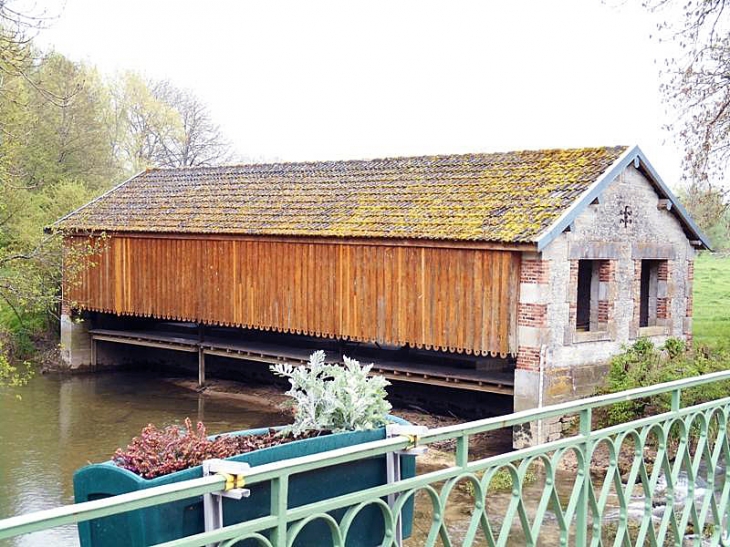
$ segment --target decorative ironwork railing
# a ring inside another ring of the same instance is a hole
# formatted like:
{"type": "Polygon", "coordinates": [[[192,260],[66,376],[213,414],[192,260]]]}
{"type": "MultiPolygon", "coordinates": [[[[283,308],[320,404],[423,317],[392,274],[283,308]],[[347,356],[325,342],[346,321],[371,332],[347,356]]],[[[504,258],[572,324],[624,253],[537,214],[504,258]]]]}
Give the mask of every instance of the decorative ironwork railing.
{"type": "MultiPolygon", "coordinates": [[[[267,516],[167,543],[163,547],[184,547],[216,544],[232,546],[246,538],[263,547],[291,546],[303,527],[316,520],[327,524],[334,546],[345,547],[351,525],[364,507],[374,506],[382,510],[384,537],[373,538],[373,545],[398,546],[398,520],[409,499],[416,499],[413,535],[403,545],[523,546],[554,545],[601,546],[730,545],[730,480],[725,469],[730,459],[730,396],[687,407],[681,406],[682,390],[730,379],[730,370],[703,376],[431,430],[417,438],[397,437],[251,468],[245,478],[246,485],[271,482],[270,512],[267,516]],[[298,473],[401,451],[448,440],[454,440],[454,463],[395,482],[294,508],[287,506],[289,478],[298,473]],[[469,440],[482,433],[575,414],[576,430],[560,440],[481,459],[470,459],[469,440]],[[592,412],[618,403],[658,395],[671,398],[671,410],[615,426],[592,429],[592,412]],[[345,516],[338,521],[328,513],[346,507],[345,516]]],[[[0,539],[220,491],[225,489],[226,477],[213,475],[203,478],[104,499],[0,520],[0,539]]]]}

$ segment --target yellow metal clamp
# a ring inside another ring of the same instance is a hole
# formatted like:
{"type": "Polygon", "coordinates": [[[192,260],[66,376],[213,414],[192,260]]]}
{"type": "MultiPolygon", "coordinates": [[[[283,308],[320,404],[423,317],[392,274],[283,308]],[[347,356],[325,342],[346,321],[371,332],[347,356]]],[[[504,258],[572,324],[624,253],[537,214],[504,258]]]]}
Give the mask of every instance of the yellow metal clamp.
{"type": "Polygon", "coordinates": [[[424,453],[428,448],[424,446],[420,446],[421,437],[429,432],[425,426],[418,426],[395,424],[388,424],[386,427],[386,436],[389,438],[404,437],[408,440],[408,444],[404,449],[395,451],[399,454],[416,455],[424,453]]]}
{"type": "Polygon", "coordinates": [[[241,474],[232,474],[221,472],[216,473],[222,476],[226,479],[224,491],[229,491],[233,489],[239,489],[244,488],[245,484],[245,476],[241,474]]]}
{"type": "Polygon", "coordinates": [[[407,437],[409,443],[406,449],[409,450],[416,448],[419,442],[419,436],[416,434],[403,434],[401,435],[407,437]]]}

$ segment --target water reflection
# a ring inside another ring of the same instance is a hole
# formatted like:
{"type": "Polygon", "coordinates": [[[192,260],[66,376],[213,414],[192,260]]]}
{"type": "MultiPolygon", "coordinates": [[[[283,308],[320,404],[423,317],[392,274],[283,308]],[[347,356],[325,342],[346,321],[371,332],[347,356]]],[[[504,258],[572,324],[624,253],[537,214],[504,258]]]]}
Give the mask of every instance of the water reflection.
{"type": "MultiPolygon", "coordinates": [[[[72,477],[74,470],[88,463],[107,460],[117,447],[123,446],[148,423],[162,424],[181,423],[187,417],[204,420],[210,433],[280,424],[283,419],[280,414],[235,400],[212,400],[169,384],[152,375],[123,373],[58,378],[39,375],[20,391],[22,399],[18,400],[10,390],[0,390],[0,519],[73,502],[72,477]]],[[[29,547],[78,545],[74,527],[65,527],[4,542],[0,540],[0,545],[29,547]]]]}

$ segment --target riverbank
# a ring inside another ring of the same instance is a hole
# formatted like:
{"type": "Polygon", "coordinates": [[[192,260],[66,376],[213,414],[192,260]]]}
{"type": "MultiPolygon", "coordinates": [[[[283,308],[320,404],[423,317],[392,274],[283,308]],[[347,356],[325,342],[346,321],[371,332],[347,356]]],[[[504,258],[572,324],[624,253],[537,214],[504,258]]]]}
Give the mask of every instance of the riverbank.
{"type": "MultiPolygon", "coordinates": [[[[195,379],[169,377],[162,380],[183,389],[197,392],[216,400],[237,400],[280,412],[284,423],[290,421],[289,397],[284,394],[284,389],[275,385],[254,385],[230,380],[210,379],[204,388],[199,388],[195,379]]],[[[470,440],[470,456],[475,459],[501,454],[512,450],[512,432],[510,427],[496,431],[475,435],[470,440]]],[[[445,416],[431,413],[423,409],[413,408],[395,407],[391,413],[415,425],[425,426],[431,429],[464,423],[469,420],[453,415],[445,416]]],[[[432,469],[453,465],[455,440],[430,444],[428,453],[419,459],[419,465],[432,469]]]]}
{"type": "MultiPolygon", "coordinates": [[[[283,423],[289,423],[291,415],[288,407],[289,399],[284,393],[284,389],[275,385],[257,385],[229,380],[211,379],[203,389],[199,388],[195,379],[170,377],[162,380],[178,387],[203,394],[207,397],[219,400],[235,400],[261,406],[281,413],[283,423]]],[[[506,428],[499,430],[473,436],[470,440],[470,458],[475,459],[498,455],[512,451],[512,428],[506,428]]],[[[453,415],[447,416],[431,413],[423,409],[395,407],[391,413],[415,425],[425,426],[430,429],[461,424],[470,420],[453,415]]],[[[428,470],[453,465],[453,456],[455,448],[455,440],[450,440],[429,445],[429,452],[419,460],[428,470]]],[[[601,444],[596,450],[592,459],[591,472],[596,477],[605,476],[610,463],[610,454],[606,444],[601,444]]],[[[619,467],[622,474],[626,473],[633,463],[634,451],[628,447],[622,447],[619,456],[619,467]]],[[[576,472],[579,465],[574,452],[568,451],[560,461],[560,468],[566,471],[576,472]]],[[[646,447],[647,457],[652,461],[656,451],[653,447],[646,447]]]]}

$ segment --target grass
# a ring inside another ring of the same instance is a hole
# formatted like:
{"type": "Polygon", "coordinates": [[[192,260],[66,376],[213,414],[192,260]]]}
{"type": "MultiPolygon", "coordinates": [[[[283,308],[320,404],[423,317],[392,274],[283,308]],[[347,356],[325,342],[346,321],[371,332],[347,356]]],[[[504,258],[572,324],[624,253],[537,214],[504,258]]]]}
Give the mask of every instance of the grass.
{"type": "Polygon", "coordinates": [[[693,323],[694,339],[696,343],[722,347],[730,347],[730,257],[721,257],[703,253],[695,262],[695,273],[693,323]]]}

